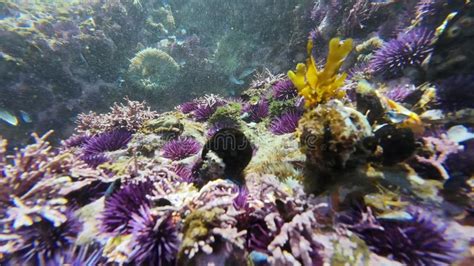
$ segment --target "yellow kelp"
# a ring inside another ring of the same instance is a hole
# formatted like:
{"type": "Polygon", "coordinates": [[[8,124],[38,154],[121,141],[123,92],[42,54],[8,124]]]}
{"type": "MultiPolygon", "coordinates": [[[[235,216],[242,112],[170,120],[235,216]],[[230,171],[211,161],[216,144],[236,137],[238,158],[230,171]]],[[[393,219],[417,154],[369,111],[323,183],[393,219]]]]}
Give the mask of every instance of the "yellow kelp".
{"type": "Polygon", "coordinates": [[[314,57],[312,55],[313,44],[312,40],[308,40],[307,51],[309,57],[306,61],[306,64],[300,63],[296,66],[296,72],[289,71],[288,76],[298,90],[300,96],[304,96],[306,108],[310,108],[313,107],[319,103],[324,103],[331,99],[342,98],[345,94],[345,92],[340,90],[340,88],[343,84],[347,74],[345,73],[338,75],[339,69],[347,55],[349,54],[353,47],[353,43],[352,39],[348,39],[342,42],[339,38],[332,38],[329,44],[329,51],[324,69],[320,72],[317,68],[314,57]]]}

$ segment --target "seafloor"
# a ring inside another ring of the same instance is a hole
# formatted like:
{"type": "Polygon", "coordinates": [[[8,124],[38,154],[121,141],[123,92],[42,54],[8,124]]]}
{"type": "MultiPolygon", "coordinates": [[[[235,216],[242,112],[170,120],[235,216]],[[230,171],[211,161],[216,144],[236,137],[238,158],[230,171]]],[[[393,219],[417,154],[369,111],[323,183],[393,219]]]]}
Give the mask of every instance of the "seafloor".
{"type": "MultiPolygon", "coordinates": [[[[306,42],[306,53],[293,63],[287,74],[259,68],[251,71],[251,80],[237,96],[205,93],[168,111],[156,111],[146,102],[127,97],[111,106],[108,112],[85,112],[78,115],[73,134],[56,145],[48,141],[56,132],[34,133],[30,144],[14,148],[0,135],[0,264],[8,265],[474,265],[474,259],[474,81],[474,34],[474,6],[468,1],[314,1],[306,11],[315,26],[306,42]]],[[[146,79],[162,90],[179,80],[181,64],[159,48],[144,48],[132,59],[128,72],[146,79]],[[146,60],[149,56],[168,66],[164,72],[146,60]]],[[[3,110],[3,120],[17,121],[12,106],[10,111],[3,110]]],[[[10,55],[9,60],[20,60],[10,55]]]]}

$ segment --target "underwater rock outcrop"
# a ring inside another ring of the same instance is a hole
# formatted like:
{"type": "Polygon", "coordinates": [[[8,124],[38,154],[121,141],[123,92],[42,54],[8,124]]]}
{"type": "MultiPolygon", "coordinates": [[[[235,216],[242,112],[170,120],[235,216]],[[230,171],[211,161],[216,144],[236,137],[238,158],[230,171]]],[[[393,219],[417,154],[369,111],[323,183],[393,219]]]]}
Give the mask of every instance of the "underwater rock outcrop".
{"type": "Polygon", "coordinates": [[[324,104],[319,105],[314,109],[305,113],[299,122],[300,142],[302,152],[306,154],[305,171],[305,187],[308,192],[320,192],[326,189],[325,183],[332,183],[344,173],[366,162],[367,157],[370,156],[372,147],[367,147],[365,140],[372,136],[372,129],[365,116],[352,108],[344,106],[340,101],[334,100],[324,104]]]}
{"type": "Polygon", "coordinates": [[[202,162],[199,162],[195,170],[198,184],[217,178],[225,178],[233,181],[240,185],[246,184],[243,171],[249,163],[253,154],[253,150],[250,142],[246,136],[239,130],[232,128],[223,128],[214,133],[204,146],[201,155],[202,162]],[[212,171],[208,168],[214,168],[216,164],[223,168],[218,172],[212,171]]]}
{"type": "MultiPolygon", "coordinates": [[[[415,150],[402,156],[394,151],[402,148],[401,143],[411,143],[416,135],[405,136],[406,126],[392,122],[380,128],[372,126],[365,115],[355,109],[350,102],[333,99],[305,111],[297,122],[297,130],[274,134],[270,121],[250,122],[238,118],[239,128],[221,128],[210,137],[208,132],[214,124],[240,112],[213,111],[203,122],[195,121],[195,114],[183,105],[174,112],[158,114],[143,103],[128,101],[124,104],[117,104],[106,114],[90,114],[78,120],[76,134],[55,151],[43,138],[37,138],[37,142],[21,150],[12,158],[6,156],[6,142],[1,140],[0,159],[1,188],[9,191],[1,202],[5,210],[2,214],[1,263],[28,262],[39,259],[52,262],[78,260],[92,263],[169,264],[193,264],[224,263],[276,265],[317,265],[336,262],[355,264],[365,263],[406,264],[425,262],[453,262],[470,255],[465,253],[472,238],[471,228],[468,224],[471,195],[456,185],[452,176],[445,180],[426,180],[419,164],[438,160],[447,174],[470,170],[451,161],[440,162],[445,157],[455,159],[426,141],[423,151],[415,150]],[[431,221],[408,206],[420,207],[420,197],[423,201],[422,206],[449,203],[458,220],[449,214],[442,214],[444,207],[432,207],[431,221]],[[94,169],[84,163],[83,152],[99,152],[107,155],[107,161],[98,163],[94,169]],[[416,241],[429,242],[428,235],[437,238],[436,246],[416,245],[416,241]],[[31,242],[33,236],[39,245],[19,249],[17,243],[31,242]],[[38,233],[54,234],[54,240],[36,237],[38,233]],[[441,191],[455,193],[460,197],[444,197],[441,191]],[[422,258],[414,256],[414,252],[428,253],[422,258]],[[358,199],[358,209],[349,204],[358,199]],[[423,234],[412,234],[413,230],[422,230],[423,234]],[[334,185],[343,193],[334,193],[334,185]]],[[[272,98],[275,79],[263,82],[261,98],[270,102],[286,100],[272,98]]],[[[473,136],[469,129],[456,128],[447,132],[451,138],[462,143],[473,136]]],[[[226,99],[221,106],[237,111],[247,104],[245,100],[226,99]]],[[[373,94],[383,103],[383,95],[373,94]]]]}
{"type": "Polygon", "coordinates": [[[428,75],[431,80],[447,78],[449,76],[465,74],[472,74],[474,70],[474,65],[472,62],[473,55],[470,49],[466,49],[474,44],[474,36],[472,31],[474,12],[474,4],[467,1],[468,2],[458,10],[453,7],[451,15],[447,17],[444,25],[440,26],[441,33],[439,35],[433,47],[433,53],[428,64],[428,75]]]}

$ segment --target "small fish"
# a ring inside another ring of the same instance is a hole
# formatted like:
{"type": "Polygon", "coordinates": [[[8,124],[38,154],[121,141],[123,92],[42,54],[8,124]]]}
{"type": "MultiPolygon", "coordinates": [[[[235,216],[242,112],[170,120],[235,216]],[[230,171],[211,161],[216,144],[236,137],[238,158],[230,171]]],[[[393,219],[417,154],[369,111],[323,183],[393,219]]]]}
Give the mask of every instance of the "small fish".
{"type": "Polygon", "coordinates": [[[244,83],[244,81],[242,80],[237,79],[234,75],[230,75],[229,77],[229,81],[234,84],[239,85],[243,85],[244,83]]]}
{"type": "Polygon", "coordinates": [[[18,120],[16,116],[15,116],[10,112],[4,109],[0,109],[0,120],[2,120],[13,126],[17,126],[18,124],[18,120]]]}
{"type": "Polygon", "coordinates": [[[243,79],[247,77],[256,71],[256,69],[254,68],[250,68],[243,70],[243,72],[239,75],[238,79],[243,79]]]}
{"type": "Polygon", "coordinates": [[[20,111],[20,116],[22,120],[26,123],[30,123],[32,122],[32,118],[31,117],[27,112],[20,110],[19,113],[20,111]]]}
{"type": "Polygon", "coordinates": [[[89,65],[87,61],[83,55],[82,52],[79,52],[79,57],[84,64],[89,68],[89,65]]]}
{"type": "Polygon", "coordinates": [[[390,220],[399,221],[408,221],[413,220],[413,216],[407,212],[403,211],[395,211],[387,213],[377,216],[378,219],[390,220]]]}
{"type": "Polygon", "coordinates": [[[113,193],[119,189],[121,185],[121,181],[122,180],[118,179],[116,180],[110,184],[106,191],[104,195],[106,199],[107,198],[110,197],[113,193]]]}
{"type": "Polygon", "coordinates": [[[391,4],[397,2],[397,0],[370,0],[370,4],[375,5],[386,5],[391,4]]]}
{"type": "Polygon", "coordinates": [[[398,124],[403,122],[410,118],[409,116],[403,113],[400,113],[392,111],[389,111],[386,113],[388,118],[389,118],[392,123],[398,124]]]}
{"type": "Polygon", "coordinates": [[[268,263],[268,255],[264,253],[256,251],[252,251],[249,255],[250,260],[254,263],[252,264],[257,266],[260,265],[267,265],[268,263]]]}
{"type": "Polygon", "coordinates": [[[436,36],[440,36],[446,29],[448,24],[458,13],[459,12],[453,12],[449,14],[448,15],[441,25],[438,27],[437,27],[435,32],[436,36]]]}

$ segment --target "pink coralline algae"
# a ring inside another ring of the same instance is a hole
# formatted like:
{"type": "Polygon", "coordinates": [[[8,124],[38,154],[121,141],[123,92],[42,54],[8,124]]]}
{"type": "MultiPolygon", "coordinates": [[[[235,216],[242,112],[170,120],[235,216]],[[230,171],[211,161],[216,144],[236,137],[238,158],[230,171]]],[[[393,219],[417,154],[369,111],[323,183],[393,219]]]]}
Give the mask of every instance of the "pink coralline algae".
{"type": "Polygon", "coordinates": [[[446,161],[451,154],[455,154],[462,150],[463,146],[453,141],[448,139],[445,135],[442,135],[441,138],[431,137],[424,137],[425,146],[429,153],[429,155],[425,156],[417,155],[416,157],[417,161],[421,163],[430,165],[434,167],[439,173],[443,179],[447,180],[450,176],[444,165],[446,161]]]}
{"type": "Polygon", "coordinates": [[[80,133],[93,134],[119,129],[125,129],[131,132],[135,132],[142,126],[145,121],[156,118],[158,114],[150,109],[144,102],[132,101],[126,98],[126,104],[119,104],[115,103],[110,112],[105,114],[97,114],[93,112],[86,114],[80,114],[78,117],[76,130],[80,133]]]}

